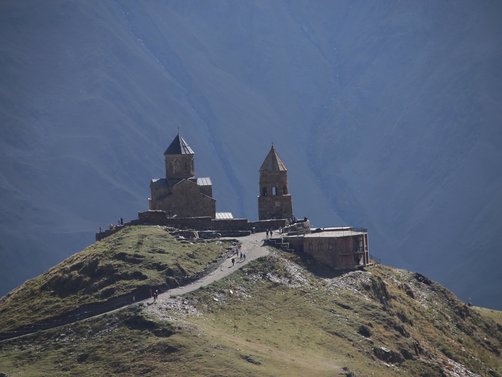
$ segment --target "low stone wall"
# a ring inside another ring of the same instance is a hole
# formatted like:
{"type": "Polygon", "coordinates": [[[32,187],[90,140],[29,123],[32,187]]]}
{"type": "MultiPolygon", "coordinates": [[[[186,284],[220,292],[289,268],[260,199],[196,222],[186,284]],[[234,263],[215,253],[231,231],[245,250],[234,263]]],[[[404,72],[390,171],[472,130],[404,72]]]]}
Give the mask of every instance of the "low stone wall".
{"type": "Polygon", "coordinates": [[[268,229],[276,230],[274,229],[284,228],[287,224],[288,226],[288,220],[286,219],[271,219],[269,220],[261,220],[249,223],[249,229],[253,229],[254,228],[256,232],[264,232],[268,229]]]}
{"type": "Polygon", "coordinates": [[[212,220],[210,226],[211,226],[210,230],[230,230],[234,231],[239,230],[249,230],[249,224],[247,219],[214,219],[216,220],[212,220]]]}
{"type": "Polygon", "coordinates": [[[166,212],[162,211],[150,210],[152,211],[139,212],[138,215],[138,224],[151,225],[166,225],[167,219],[166,212]]]}
{"type": "Polygon", "coordinates": [[[210,217],[170,218],[167,216],[166,212],[158,210],[151,210],[138,213],[138,219],[133,220],[123,225],[116,225],[109,229],[96,233],[96,241],[103,239],[123,228],[128,225],[159,225],[188,230],[211,230],[222,234],[222,236],[243,236],[251,234],[253,232],[264,232],[269,229],[275,230],[287,226],[289,222],[285,219],[275,219],[250,222],[246,219],[214,219],[210,217]]]}
{"type": "Polygon", "coordinates": [[[221,230],[217,232],[223,237],[242,237],[247,236],[251,234],[251,231],[249,230],[221,230]]]}
{"type": "Polygon", "coordinates": [[[246,219],[214,219],[210,217],[171,218],[167,217],[165,212],[161,211],[147,211],[138,213],[138,219],[137,224],[154,225],[162,225],[169,226],[181,229],[209,230],[222,231],[253,231],[253,229],[257,232],[265,231],[268,229],[278,229],[287,225],[288,221],[285,219],[259,220],[261,221],[250,222],[246,219]]]}
{"type": "Polygon", "coordinates": [[[161,225],[168,226],[180,229],[193,229],[197,230],[206,229],[211,229],[211,224],[213,220],[211,217],[198,217],[184,218],[178,217],[172,218],[168,218],[166,212],[162,211],[146,211],[138,213],[138,220],[134,222],[138,225],[161,225]]]}

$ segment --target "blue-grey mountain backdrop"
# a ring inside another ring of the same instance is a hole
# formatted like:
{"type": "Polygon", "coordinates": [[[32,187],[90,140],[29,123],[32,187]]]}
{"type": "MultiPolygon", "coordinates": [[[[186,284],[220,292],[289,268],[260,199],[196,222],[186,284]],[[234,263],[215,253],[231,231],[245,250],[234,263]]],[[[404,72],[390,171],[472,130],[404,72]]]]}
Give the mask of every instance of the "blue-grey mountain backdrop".
{"type": "Polygon", "coordinates": [[[257,216],[258,169],[273,141],[288,168],[295,215],[309,217],[315,225],[355,225],[370,228],[370,252],[389,264],[417,271],[445,284],[463,299],[477,304],[502,309],[502,251],[502,3],[498,1],[341,1],[231,1],[128,1],[5,1],[0,2],[0,293],[4,293],[90,243],[98,227],[133,217],[147,206],[149,179],[163,175],[163,152],[178,129],[195,151],[197,175],[212,177],[218,210],[253,219],[257,216]]]}

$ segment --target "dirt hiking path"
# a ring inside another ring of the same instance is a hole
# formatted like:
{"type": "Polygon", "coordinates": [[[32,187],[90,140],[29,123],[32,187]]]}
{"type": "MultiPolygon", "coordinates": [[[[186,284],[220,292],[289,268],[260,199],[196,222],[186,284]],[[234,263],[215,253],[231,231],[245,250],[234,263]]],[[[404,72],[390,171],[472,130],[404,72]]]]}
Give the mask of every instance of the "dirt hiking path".
{"type": "MultiPolygon", "coordinates": [[[[0,334],[0,343],[30,335],[36,332],[56,328],[78,322],[89,320],[130,307],[137,305],[145,304],[152,309],[159,306],[158,303],[165,303],[172,297],[179,296],[196,290],[203,286],[206,286],[227,276],[254,260],[270,254],[270,251],[263,244],[263,233],[257,233],[237,239],[241,244],[240,252],[244,253],[246,258],[241,260],[237,254],[226,259],[212,272],[189,284],[172,289],[158,295],[157,303],[153,303],[151,298],[146,299],[108,310],[100,312],[99,314],[91,315],[84,318],[77,318],[73,320],[68,318],[41,325],[37,324],[31,325],[31,328],[25,329],[20,331],[16,330],[11,333],[4,333],[0,334]],[[234,257],[234,264],[231,262],[234,257]]],[[[236,239],[234,238],[222,238],[225,239],[236,239]]]]}
{"type": "MultiPolygon", "coordinates": [[[[223,261],[217,269],[205,276],[187,285],[171,289],[159,295],[158,300],[160,302],[165,301],[171,297],[182,295],[196,290],[203,286],[208,285],[229,275],[250,262],[261,257],[269,255],[270,251],[263,244],[263,233],[257,233],[237,239],[241,243],[241,247],[240,251],[245,254],[246,258],[241,260],[238,255],[230,257],[223,261]],[[232,258],[235,258],[235,264],[232,266],[232,258]]],[[[142,301],[145,302],[151,302],[151,299],[142,301]]]]}

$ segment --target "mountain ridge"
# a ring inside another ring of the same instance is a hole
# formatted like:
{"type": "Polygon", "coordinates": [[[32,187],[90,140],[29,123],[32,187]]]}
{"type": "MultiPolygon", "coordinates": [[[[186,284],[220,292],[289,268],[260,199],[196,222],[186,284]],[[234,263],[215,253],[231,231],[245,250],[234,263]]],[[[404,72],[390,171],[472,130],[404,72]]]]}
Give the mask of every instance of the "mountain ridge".
{"type": "Polygon", "coordinates": [[[395,2],[372,6],[361,3],[316,4],[280,2],[269,4],[257,2],[239,6],[226,1],[214,6],[190,1],[153,4],[111,1],[98,4],[55,2],[43,7],[34,3],[2,2],[0,41],[2,56],[0,75],[1,158],[0,173],[2,258],[0,292],[5,292],[88,243],[98,226],[116,222],[119,217],[132,218],[147,207],[148,181],[162,173],[162,152],[178,126],[196,153],[197,174],[212,177],[218,207],[242,217],[255,218],[259,163],[273,140],[287,165],[296,216],[308,216],[317,225],[359,225],[369,228],[373,253],[388,263],[418,270],[446,284],[465,300],[499,309],[502,304],[496,267],[501,261],[495,245],[501,244],[498,215],[502,206],[500,171],[500,96],[502,92],[499,5],[494,3],[426,3],[406,5],[395,2]]]}
{"type": "MultiPolygon", "coordinates": [[[[337,373],[341,375],[418,376],[501,376],[502,312],[467,306],[446,289],[422,275],[381,265],[373,265],[361,270],[338,272],[317,266],[305,255],[288,253],[270,249],[270,254],[233,269],[228,259],[221,265],[232,274],[184,294],[160,295],[157,300],[150,299],[98,316],[0,342],[0,372],[8,375],[19,373],[28,376],[44,373],[55,375],[100,375],[108,373],[116,375],[185,375],[189,369],[192,375],[280,376],[293,375],[325,376],[337,373]]],[[[187,271],[194,272],[234,246],[218,242],[189,242],[180,235],[188,233],[156,226],[127,227],[66,260],[47,273],[28,282],[0,302],[1,332],[13,325],[36,320],[29,310],[38,315],[53,315],[74,305],[85,305],[87,294],[97,303],[110,296],[110,288],[124,289],[134,292],[139,288],[176,281],[187,271]],[[85,281],[75,284],[75,270],[85,281]],[[148,276],[144,280],[137,272],[148,276]],[[102,285],[103,278],[110,280],[102,285]]],[[[242,252],[248,253],[254,243],[243,242],[242,252]]]]}

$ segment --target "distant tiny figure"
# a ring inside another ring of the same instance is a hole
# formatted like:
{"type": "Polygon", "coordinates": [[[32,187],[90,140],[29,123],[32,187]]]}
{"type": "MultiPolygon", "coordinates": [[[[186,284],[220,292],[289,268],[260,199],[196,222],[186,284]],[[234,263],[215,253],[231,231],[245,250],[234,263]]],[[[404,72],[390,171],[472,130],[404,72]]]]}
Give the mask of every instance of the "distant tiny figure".
{"type": "Polygon", "coordinates": [[[235,264],[235,258],[233,258],[231,259],[232,263],[232,266],[236,265],[235,264]]]}
{"type": "Polygon", "coordinates": [[[155,303],[157,301],[158,295],[158,289],[156,289],[153,294],[153,302],[155,303]]]}
{"type": "Polygon", "coordinates": [[[123,219],[121,216],[120,221],[120,225],[121,225],[125,224],[123,223],[123,219]]]}
{"type": "Polygon", "coordinates": [[[99,229],[99,233],[102,233],[102,228],[100,225],[99,229]]]}

